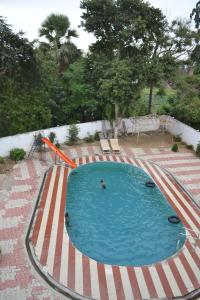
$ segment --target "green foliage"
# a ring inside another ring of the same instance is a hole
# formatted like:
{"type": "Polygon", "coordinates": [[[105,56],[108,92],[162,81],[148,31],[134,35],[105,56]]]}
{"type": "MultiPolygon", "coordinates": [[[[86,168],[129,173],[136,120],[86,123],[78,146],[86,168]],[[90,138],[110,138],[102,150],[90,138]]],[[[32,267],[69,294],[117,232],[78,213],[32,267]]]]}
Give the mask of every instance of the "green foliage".
{"type": "Polygon", "coordinates": [[[26,154],[27,153],[23,150],[25,149],[15,148],[11,150],[10,153],[10,158],[15,161],[23,160],[26,154]]]}
{"type": "Polygon", "coordinates": [[[174,152],[178,152],[178,144],[173,144],[171,148],[172,151],[174,152]]]}
{"type": "MultiPolygon", "coordinates": [[[[192,31],[187,23],[176,21],[169,25],[160,10],[141,0],[113,0],[81,0],[81,6],[83,10],[82,25],[88,32],[92,32],[96,36],[96,41],[90,48],[90,52],[83,57],[80,52],[72,42],[72,38],[77,36],[76,31],[71,29],[68,16],[52,14],[41,24],[40,35],[47,39],[38,47],[24,38],[23,34],[15,34],[2,17],[0,19],[0,137],[60,125],[104,119],[112,120],[123,117],[146,114],[148,101],[154,101],[152,109],[156,112],[163,103],[163,111],[196,128],[200,128],[200,80],[198,75],[185,78],[177,75],[181,54],[185,53],[184,59],[195,68],[195,74],[200,74],[198,35],[192,31]],[[167,79],[175,91],[172,98],[167,101],[169,97],[168,89],[164,88],[167,79]],[[151,91],[150,98],[142,91],[145,86],[151,91]],[[194,38],[197,42],[194,48],[194,38]],[[190,48],[194,49],[192,54],[190,48]]],[[[195,10],[193,17],[199,12],[195,10]]]]}
{"type": "Polygon", "coordinates": [[[11,30],[9,25],[7,25],[3,18],[0,17],[0,91],[1,89],[0,98],[0,136],[11,135],[50,126],[50,120],[51,116],[48,108],[46,104],[47,95],[43,91],[42,85],[40,86],[41,79],[38,62],[34,49],[33,44],[29,43],[27,39],[24,38],[22,33],[16,34],[11,30]]]}
{"type": "Polygon", "coordinates": [[[200,156],[200,140],[199,142],[196,149],[196,154],[199,158],[200,156]]]}
{"type": "Polygon", "coordinates": [[[61,39],[66,35],[68,28],[69,30],[70,23],[68,17],[64,15],[59,14],[59,15],[54,14],[50,14],[42,24],[42,26],[40,30],[39,31],[40,37],[45,36],[50,43],[52,43],[52,47],[54,46],[55,40],[60,46],[61,42],[61,39]]]}
{"type": "Polygon", "coordinates": [[[87,83],[86,74],[86,65],[87,61],[83,58],[81,58],[70,66],[68,70],[63,74],[63,82],[67,89],[67,101],[68,105],[67,114],[66,118],[74,122],[76,121],[82,122],[86,122],[96,120],[97,108],[97,102],[95,99],[91,85],[87,83]]]}
{"type": "Polygon", "coordinates": [[[161,34],[157,40],[153,45],[149,60],[147,67],[146,77],[150,88],[149,93],[149,106],[148,113],[151,113],[152,107],[153,93],[153,89],[156,85],[158,86],[162,80],[172,80],[176,75],[177,69],[180,63],[180,57],[185,56],[186,52],[188,56],[193,52],[196,36],[191,29],[189,23],[184,21],[176,20],[172,22],[171,26],[164,26],[161,30],[161,34]]]}
{"type": "Polygon", "coordinates": [[[41,133],[37,133],[39,134],[34,137],[35,139],[35,145],[41,153],[42,150],[42,146],[43,148],[44,142],[42,141],[43,135],[41,133]]]}
{"type": "Polygon", "coordinates": [[[156,95],[161,96],[165,96],[166,94],[166,93],[165,89],[162,85],[158,90],[156,94],[156,95]]]}
{"type": "Polygon", "coordinates": [[[68,142],[69,144],[73,144],[77,143],[78,139],[79,127],[75,124],[73,124],[69,126],[69,131],[68,142]]]}
{"type": "Polygon", "coordinates": [[[192,145],[186,145],[186,148],[190,150],[193,150],[194,148],[194,146],[192,145]]]}
{"type": "Polygon", "coordinates": [[[101,140],[100,139],[99,136],[99,132],[95,132],[94,136],[94,140],[97,141],[101,140]]]}
{"type": "Polygon", "coordinates": [[[57,141],[56,140],[55,146],[58,148],[60,148],[60,143],[57,141]]]}
{"type": "Polygon", "coordinates": [[[0,158],[0,164],[6,163],[5,162],[5,161],[3,157],[1,155],[0,158]]]}
{"type": "Polygon", "coordinates": [[[200,26],[200,1],[197,1],[196,6],[192,11],[191,15],[190,16],[191,19],[194,19],[196,29],[199,30],[200,26]]]}
{"type": "MultiPolygon", "coordinates": [[[[0,38],[0,44],[7,45],[6,54],[5,58],[0,63],[0,91],[1,89],[0,98],[0,136],[5,136],[39,129],[50,126],[51,116],[47,103],[48,95],[45,93],[43,85],[41,83],[41,78],[39,70],[38,60],[32,45],[20,35],[15,36],[9,28],[8,34],[3,34],[0,38]],[[9,71],[6,71],[8,67],[9,71]]],[[[4,56],[2,48],[0,46],[1,58],[5,57],[4,56]]]]}
{"type": "Polygon", "coordinates": [[[95,141],[95,139],[94,135],[93,135],[88,132],[87,138],[86,136],[84,139],[84,141],[88,143],[91,143],[95,141]]]}
{"type": "MultiPolygon", "coordinates": [[[[96,42],[89,48],[93,54],[103,54],[111,60],[118,58],[118,61],[125,60],[129,60],[129,64],[133,71],[135,78],[128,77],[127,81],[132,79],[132,82],[138,81],[138,84],[145,81],[149,89],[148,110],[150,114],[152,109],[153,91],[154,87],[159,86],[161,81],[171,79],[175,76],[179,61],[181,56],[188,54],[194,49],[193,44],[196,38],[188,23],[180,21],[173,21],[170,26],[165,17],[160,10],[155,8],[148,3],[141,0],[136,1],[130,0],[122,1],[100,0],[82,0],[81,7],[83,9],[82,20],[82,26],[89,32],[93,33],[96,38],[96,42]],[[137,71],[139,69],[139,76],[137,71]]],[[[109,102],[105,110],[110,114],[113,110],[112,105],[109,102]]],[[[102,76],[101,80],[104,80],[104,76],[102,76]]]]}
{"type": "Polygon", "coordinates": [[[104,110],[104,114],[107,119],[112,120],[116,119],[119,117],[126,116],[131,109],[131,107],[134,107],[134,101],[137,97],[141,88],[136,79],[134,81],[133,69],[130,64],[129,60],[120,60],[117,58],[113,60],[108,68],[104,70],[104,78],[99,80],[99,93],[100,97],[104,100],[105,106],[104,110]]]}
{"type": "Polygon", "coordinates": [[[52,144],[53,142],[53,145],[56,139],[56,133],[52,132],[50,132],[49,136],[48,136],[50,141],[51,141],[52,144]]]}
{"type": "Polygon", "coordinates": [[[18,80],[22,77],[27,81],[33,79],[35,75],[39,76],[39,73],[37,71],[37,66],[33,46],[28,40],[23,37],[24,36],[23,31],[17,34],[12,31],[10,27],[11,26],[6,23],[5,19],[0,16],[0,85],[4,83],[5,78],[9,77],[14,78],[18,80]]]}
{"type": "Polygon", "coordinates": [[[176,135],[178,136],[174,136],[174,138],[173,138],[175,142],[181,142],[181,138],[180,135],[176,135]]]}
{"type": "MultiPolygon", "coordinates": [[[[170,114],[168,113],[167,112],[168,106],[170,107],[169,103],[169,99],[172,99],[176,93],[177,92],[173,89],[169,87],[164,88],[164,92],[163,90],[162,92],[163,86],[161,86],[161,90],[160,92],[160,88],[154,88],[152,97],[153,99],[152,107],[152,111],[153,113],[157,113],[161,115],[163,114],[170,114]],[[161,96],[160,94],[161,91],[161,96]]],[[[147,111],[147,107],[146,103],[148,102],[149,94],[149,89],[146,88],[142,90],[140,98],[140,101],[138,101],[137,106],[141,107],[140,106],[144,107],[144,113],[141,115],[144,115],[148,113],[147,111]]]]}
{"type": "Polygon", "coordinates": [[[168,114],[196,129],[200,129],[200,75],[180,75],[182,76],[177,76],[175,84],[176,90],[176,95],[168,99],[168,103],[162,108],[161,112],[164,114],[168,114]]]}
{"type": "Polygon", "coordinates": [[[41,48],[45,51],[49,51],[56,60],[59,66],[59,72],[64,72],[69,66],[69,64],[74,62],[76,58],[80,55],[80,52],[74,44],[72,43],[71,38],[75,38],[78,36],[75,30],[70,29],[70,23],[68,17],[64,15],[60,14],[50,14],[42,24],[39,32],[41,37],[45,37],[48,41],[48,43],[41,42],[41,48]]]}
{"type": "Polygon", "coordinates": [[[46,107],[45,102],[46,101],[42,102],[42,94],[35,90],[23,91],[19,92],[14,88],[9,94],[0,96],[1,100],[0,105],[0,116],[2,116],[0,119],[0,136],[12,135],[29,131],[37,130],[43,128],[48,128],[50,125],[51,115],[49,109],[46,107]]]}
{"type": "Polygon", "coordinates": [[[149,43],[154,37],[158,37],[163,27],[163,23],[164,17],[159,9],[156,9],[146,2],[129,0],[124,1],[98,0],[82,0],[80,6],[83,10],[82,16],[82,26],[89,32],[93,33],[98,41],[92,45],[91,50],[106,53],[106,55],[111,56],[118,50],[120,57],[132,57],[138,53],[139,49],[143,52],[146,53],[148,49],[149,43]]]}

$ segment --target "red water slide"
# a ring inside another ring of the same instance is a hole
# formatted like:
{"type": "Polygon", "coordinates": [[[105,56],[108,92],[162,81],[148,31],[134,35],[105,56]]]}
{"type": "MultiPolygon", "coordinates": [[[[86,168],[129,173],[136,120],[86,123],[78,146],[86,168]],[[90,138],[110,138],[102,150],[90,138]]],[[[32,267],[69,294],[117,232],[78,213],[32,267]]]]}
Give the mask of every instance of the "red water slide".
{"type": "Polygon", "coordinates": [[[52,144],[48,138],[42,138],[42,141],[50,147],[61,159],[73,168],[75,168],[78,166],[60,150],[53,144],[52,144]]]}

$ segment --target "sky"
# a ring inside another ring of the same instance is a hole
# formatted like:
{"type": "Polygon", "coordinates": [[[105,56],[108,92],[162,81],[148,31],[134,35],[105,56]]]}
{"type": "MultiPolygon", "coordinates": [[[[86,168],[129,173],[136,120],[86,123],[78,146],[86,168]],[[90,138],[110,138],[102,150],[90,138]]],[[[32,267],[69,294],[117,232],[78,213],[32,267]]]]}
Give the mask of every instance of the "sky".
{"type": "MultiPolygon", "coordinates": [[[[41,26],[41,24],[46,18],[46,17],[52,13],[64,14],[68,16],[71,24],[71,28],[76,29],[79,35],[78,39],[74,40],[75,44],[82,50],[87,51],[89,45],[95,40],[92,34],[89,34],[82,29],[77,27],[80,25],[82,10],[79,8],[80,4],[80,0],[0,0],[0,16],[3,16],[7,18],[7,23],[13,26],[13,30],[16,32],[22,30],[26,33],[26,37],[31,41],[39,38],[38,31],[41,26]]],[[[155,7],[160,8],[170,21],[171,20],[178,17],[183,18],[188,18],[193,8],[195,7],[197,0],[149,0],[148,2],[155,7]]]]}

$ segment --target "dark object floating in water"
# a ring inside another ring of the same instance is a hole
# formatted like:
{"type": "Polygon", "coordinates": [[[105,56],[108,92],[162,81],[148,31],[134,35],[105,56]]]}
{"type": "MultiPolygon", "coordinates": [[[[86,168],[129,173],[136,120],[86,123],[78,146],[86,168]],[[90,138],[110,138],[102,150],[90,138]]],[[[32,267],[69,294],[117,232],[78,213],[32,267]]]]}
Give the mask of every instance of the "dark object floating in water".
{"type": "Polygon", "coordinates": [[[77,172],[75,171],[70,173],[72,174],[70,175],[77,175],[77,172]]]}
{"type": "Polygon", "coordinates": [[[176,224],[180,223],[180,221],[179,217],[175,216],[169,216],[168,219],[169,222],[172,223],[176,224]]]}
{"type": "Polygon", "coordinates": [[[155,183],[152,181],[148,181],[144,184],[148,187],[152,187],[151,188],[155,187],[155,183]]]}

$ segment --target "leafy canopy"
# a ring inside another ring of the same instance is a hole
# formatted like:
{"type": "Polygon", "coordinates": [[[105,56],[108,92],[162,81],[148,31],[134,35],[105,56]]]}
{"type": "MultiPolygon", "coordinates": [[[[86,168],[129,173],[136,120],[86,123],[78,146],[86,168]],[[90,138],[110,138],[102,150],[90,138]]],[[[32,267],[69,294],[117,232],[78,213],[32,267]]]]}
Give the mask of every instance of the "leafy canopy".
{"type": "Polygon", "coordinates": [[[34,76],[38,76],[37,70],[37,66],[33,46],[28,40],[23,37],[23,31],[16,34],[12,31],[10,25],[7,24],[4,18],[0,16],[0,80],[3,79],[3,76],[18,77],[18,78],[22,77],[26,77],[26,80],[30,79],[32,80],[34,76]]]}
{"type": "Polygon", "coordinates": [[[69,67],[69,64],[74,62],[76,58],[80,55],[80,52],[74,44],[71,39],[78,37],[76,30],[70,29],[70,23],[68,17],[64,15],[60,14],[50,14],[42,24],[39,31],[40,37],[45,37],[49,43],[41,42],[41,48],[45,51],[51,51],[52,55],[56,60],[59,65],[59,70],[62,74],[62,72],[69,67]]]}
{"type": "Polygon", "coordinates": [[[196,29],[199,30],[200,28],[200,2],[199,0],[196,4],[196,7],[193,9],[191,15],[190,13],[190,18],[193,19],[194,19],[196,29]]]}
{"type": "Polygon", "coordinates": [[[149,45],[149,41],[153,40],[161,34],[161,30],[165,22],[165,18],[161,11],[149,5],[148,3],[141,0],[104,0],[100,1],[96,0],[81,0],[81,7],[84,11],[82,15],[82,25],[88,32],[92,32],[95,36],[97,40],[91,47],[92,50],[104,51],[108,55],[114,55],[117,51],[122,57],[133,56],[139,52],[147,53],[149,45]]]}

